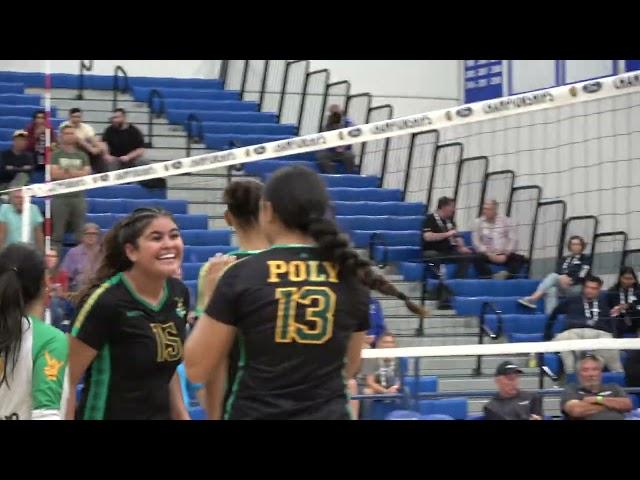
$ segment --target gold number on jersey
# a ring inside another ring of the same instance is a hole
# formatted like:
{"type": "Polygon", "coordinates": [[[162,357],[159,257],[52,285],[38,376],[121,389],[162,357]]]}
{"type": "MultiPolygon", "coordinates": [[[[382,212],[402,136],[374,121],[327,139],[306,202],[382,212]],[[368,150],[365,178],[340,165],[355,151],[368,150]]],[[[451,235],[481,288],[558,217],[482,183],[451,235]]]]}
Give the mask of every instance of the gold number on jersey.
{"type": "Polygon", "coordinates": [[[151,328],[156,338],[157,346],[157,362],[170,361],[176,361],[181,359],[183,355],[183,347],[182,342],[178,334],[177,329],[174,323],[168,323],[164,324],[150,324],[151,328]]]}
{"type": "Polygon", "coordinates": [[[312,344],[322,344],[332,337],[337,296],[329,287],[312,287],[308,286],[301,288],[276,288],[276,297],[279,301],[276,326],[275,341],[279,343],[288,343],[292,342],[312,344]],[[304,317],[307,323],[312,322],[312,326],[296,322],[299,304],[304,308],[304,317]]]}

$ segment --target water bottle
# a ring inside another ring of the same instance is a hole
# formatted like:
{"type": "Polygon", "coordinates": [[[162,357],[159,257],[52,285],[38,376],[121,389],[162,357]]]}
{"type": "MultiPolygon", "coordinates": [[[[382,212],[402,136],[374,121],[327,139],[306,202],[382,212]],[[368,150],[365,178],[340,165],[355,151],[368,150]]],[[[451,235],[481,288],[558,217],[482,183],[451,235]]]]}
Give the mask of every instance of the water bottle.
{"type": "Polygon", "coordinates": [[[531,353],[529,354],[528,363],[528,368],[536,368],[538,367],[538,363],[537,356],[535,353],[531,353]]]}

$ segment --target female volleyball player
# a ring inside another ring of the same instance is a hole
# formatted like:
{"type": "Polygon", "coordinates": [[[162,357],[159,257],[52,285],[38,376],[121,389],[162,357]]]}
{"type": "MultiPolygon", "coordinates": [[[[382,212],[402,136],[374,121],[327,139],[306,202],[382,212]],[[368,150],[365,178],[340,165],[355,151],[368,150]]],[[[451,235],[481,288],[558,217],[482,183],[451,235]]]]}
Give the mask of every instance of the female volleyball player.
{"type": "MultiPolygon", "coordinates": [[[[178,228],[169,212],[151,208],[143,208],[135,211],[112,228],[104,239],[104,256],[92,285],[80,294],[78,309],[70,341],[70,378],[72,392],[85,374],[77,419],[189,419],[188,413],[182,399],[180,384],[176,369],[182,359],[187,315],[189,306],[189,295],[186,286],[173,276],[181,262],[183,254],[183,244],[178,228]]],[[[70,400],[66,418],[73,418],[75,402],[70,400]]]]}
{"type": "MultiPolygon", "coordinates": [[[[232,252],[227,256],[219,256],[204,264],[199,273],[198,284],[197,315],[201,315],[206,307],[208,302],[222,271],[231,263],[237,259],[243,258],[263,250],[269,246],[268,241],[260,229],[259,220],[259,208],[263,187],[260,182],[253,180],[238,180],[229,184],[223,194],[223,200],[227,207],[224,217],[228,225],[234,229],[236,234],[239,250],[232,252]]],[[[235,341],[229,357],[223,361],[217,373],[213,373],[206,383],[205,388],[206,408],[209,419],[220,419],[222,415],[223,405],[228,398],[231,391],[228,379],[234,379],[240,354],[237,342],[235,341]]]]}
{"type": "Polygon", "coordinates": [[[44,258],[35,250],[24,244],[12,244],[4,249],[0,255],[0,419],[61,419],[65,372],[68,358],[68,343],[63,332],[42,322],[47,299],[44,258]]]}
{"type": "Polygon", "coordinates": [[[369,326],[369,288],[401,298],[414,313],[424,314],[423,310],[411,302],[383,277],[373,272],[369,263],[363,260],[349,246],[347,237],[339,233],[334,222],[327,218],[329,201],[324,183],[317,174],[303,167],[287,167],[276,172],[266,185],[261,204],[260,221],[262,231],[273,246],[267,250],[232,264],[223,274],[203,317],[197,324],[186,345],[185,362],[187,374],[192,381],[203,381],[226,357],[237,335],[240,346],[240,358],[229,401],[226,406],[225,419],[349,419],[345,381],[357,372],[365,333],[369,326]]]}

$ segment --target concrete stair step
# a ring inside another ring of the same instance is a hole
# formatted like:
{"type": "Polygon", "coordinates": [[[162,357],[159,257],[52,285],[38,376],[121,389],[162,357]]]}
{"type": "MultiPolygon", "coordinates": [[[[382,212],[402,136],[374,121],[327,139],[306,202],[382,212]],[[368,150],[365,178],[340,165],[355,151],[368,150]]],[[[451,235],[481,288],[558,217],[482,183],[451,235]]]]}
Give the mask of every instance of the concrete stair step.
{"type": "MultiPolygon", "coordinates": [[[[173,176],[167,179],[169,189],[179,189],[183,188],[187,190],[198,190],[201,186],[205,186],[210,189],[224,190],[230,181],[225,173],[220,173],[220,168],[197,173],[173,176]]],[[[248,177],[239,177],[243,179],[248,177]]]]}
{"type": "Polygon", "coordinates": [[[398,347],[419,347],[436,346],[459,345],[472,345],[477,344],[477,338],[473,335],[465,335],[460,334],[456,335],[449,335],[425,337],[398,337],[396,340],[398,347]]]}
{"type": "MultiPolygon", "coordinates": [[[[186,149],[187,147],[187,139],[186,134],[179,136],[174,135],[172,136],[156,136],[157,133],[154,128],[152,143],[152,148],[161,148],[182,149],[185,156],[187,155],[186,149]]],[[[198,143],[191,143],[191,152],[190,156],[192,156],[200,154],[199,150],[206,150],[206,145],[198,143]]],[[[148,141],[148,137],[144,139],[148,141]]]]}
{"type": "MultiPolygon", "coordinates": [[[[111,100],[113,96],[113,90],[103,90],[83,89],[83,98],[87,100],[111,100]]],[[[52,99],[75,99],[78,93],[78,89],[71,89],[53,88],[51,91],[52,99]]],[[[35,94],[44,94],[45,90],[42,88],[27,88],[24,92],[35,94]]],[[[133,101],[133,97],[131,95],[118,93],[118,99],[133,101]]]]}
{"type": "MultiPolygon", "coordinates": [[[[83,113],[83,120],[88,123],[92,124],[95,122],[108,122],[111,115],[111,109],[107,110],[85,110],[83,113]]],[[[148,123],[149,117],[148,113],[140,112],[132,112],[127,115],[128,120],[133,124],[148,123]]],[[[153,122],[155,127],[156,124],[161,125],[169,125],[168,120],[164,118],[154,118],[153,122]]],[[[60,114],[65,113],[61,111],[60,114]]]]}
{"type": "MultiPolygon", "coordinates": [[[[187,158],[186,149],[184,148],[155,148],[147,149],[145,156],[150,161],[156,161],[158,162],[172,160],[187,158]]],[[[203,155],[212,151],[200,148],[192,148],[190,156],[194,156],[203,155]]]]}
{"type": "MultiPolygon", "coordinates": [[[[422,374],[429,374],[423,372],[434,371],[466,371],[467,375],[476,365],[476,357],[470,356],[450,356],[448,357],[422,357],[420,360],[420,367],[422,374]]],[[[485,356],[482,360],[482,368],[488,374],[492,373],[499,364],[507,359],[513,361],[522,366],[526,365],[526,357],[512,356],[513,357],[503,356],[485,356]]],[[[413,372],[413,362],[410,362],[411,372],[413,372]]]]}
{"type": "Polygon", "coordinates": [[[208,215],[212,217],[221,217],[226,209],[225,205],[221,203],[195,203],[191,202],[188,208],[189,213],[198,214],[204,214],[208,215]]]}
{"type": "MultiPolygon", "coordinates": [[[[113,110],[113,104],[112,99],[88,100],[65,99],[57,98],[52,96],[52,104],[57,107],[61,111],[67,111],[72,108],[78,107],[84,110],[103,111],[106,115],[110,115],[113,110]]],[[[118,94],[117,103],[117,107],[125,109],[128,114],[139,113],[144,113],[148,115],[149,109],[145,103],[137,102],[130,99],[125,99],[118,94]]]]}

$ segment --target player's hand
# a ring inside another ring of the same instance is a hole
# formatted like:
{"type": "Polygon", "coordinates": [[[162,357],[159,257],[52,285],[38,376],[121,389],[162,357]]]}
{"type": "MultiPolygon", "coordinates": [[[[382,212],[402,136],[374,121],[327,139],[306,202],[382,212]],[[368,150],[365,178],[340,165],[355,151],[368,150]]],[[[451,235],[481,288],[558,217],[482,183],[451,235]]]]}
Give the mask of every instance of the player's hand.
{"type": "Polygon", "coordinates": [[[618,316],[627,309],[623,308],[622,309],[622,305],[619,305],[611,309],[610,314],[610,316],[614,317],[618,316]]]}
{"type": "Polygon", "coordinates": [[[530,416],[530,420],[542,420],[542,417],[534,414],[531,414],[530,416]]]}
{"type": "Polygon", "coordinates": [[[207,299],[210,299],[222,274],[226,268],[237,260],[235,256],[231,256],[219,254],[209,259],[209,265],[205,281],[204,291],[207,299]]]}

